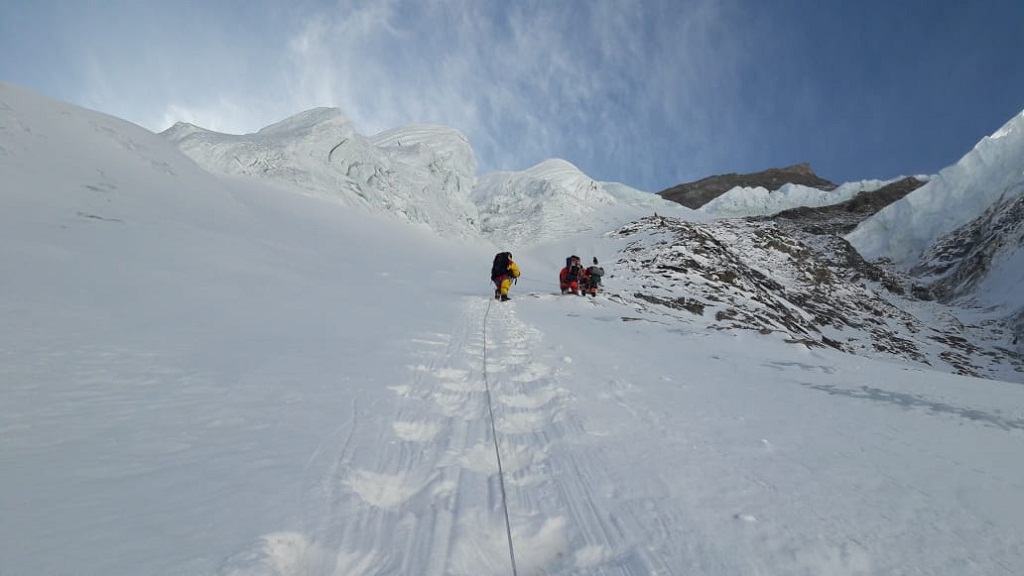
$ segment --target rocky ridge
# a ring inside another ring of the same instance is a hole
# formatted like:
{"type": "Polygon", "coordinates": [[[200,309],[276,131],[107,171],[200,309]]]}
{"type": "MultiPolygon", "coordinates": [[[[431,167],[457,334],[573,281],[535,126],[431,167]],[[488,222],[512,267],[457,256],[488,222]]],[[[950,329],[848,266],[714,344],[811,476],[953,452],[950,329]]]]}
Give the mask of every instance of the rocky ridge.
{"type": "Polygon", "coordinates": [[[736,187],[752,188],[761,187],[771,191],[777,190],[786,184],[799,184],[828,191],[835,189],[837,185],[817,176],[809,164],[801,163],[789,167],[768,169],[760,172],[744,174],[732,173],[707,177],[694,182],[680,184],[657,193],[662,197],[692,209],[697,209],[713,199],[736,187]]]}
{"type": "MultiPolygon", "coordinates": [[[[1015,275],[1016,281],[1006,283],[1020,285],[1024,274],[1021,270],[1019,251],[1024,244],[1024,186],[1021,186],[968,224],[943,237],[924,253],[921,260],[909,273],[928,286],[929,295],[944,303],[976,306],[995,312],[992,305],[1000,300],[998,294],[979,299],[978,294],[986,292],[986,284],[996,268],[1000,273],[1015,275]]],[[[1013,334],[1012,343],[1019,345],[1024,339],[1024,310],[1017,309],[1005,320],[1013,334]]]]}
{"type": "Polygon", "coordinates": [[[823,207],[800,207],[782,211],[769,218],[810,233],[820,235],[826,234],[843,235],[853,230],[860,222],[925,184],[926,181],[911,177],[906,177],[876,190],[861,193],[847,201],[823,207]]]}
{"type": "Polygon", "coordinates": [[[827,347],[858,355],[899,360],[957,374],[1024,382],[1024,358],[1011,346],[1012,331],[1001,322],[980,319],[968,312],[929,299],[929,290],[918,287],[912,280],[863,259],[849,243],[830,231],[849,227],[844,208],[830,207],[826,210],[791,213],[781,218],[726,219],[700,223],[659,216],[646,217],[610,233],[629,242],[615,265],[622,272],[608,280],[609,297],[630,304],[646,319],[668,316],[677,321],[705,324],[709,329],[741,329],[781,335],[786,341],[810,347],[827,347]]]}

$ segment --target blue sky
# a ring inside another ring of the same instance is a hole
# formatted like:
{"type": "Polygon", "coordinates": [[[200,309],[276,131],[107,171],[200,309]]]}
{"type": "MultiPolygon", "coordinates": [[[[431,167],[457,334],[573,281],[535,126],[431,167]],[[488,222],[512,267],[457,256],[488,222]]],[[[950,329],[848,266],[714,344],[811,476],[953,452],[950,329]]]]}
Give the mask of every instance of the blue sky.
{"type": "Polygon", "coordinates": [[[835,182],[934,173],[955,161],[1024,108],[1024,3],[1019,0],[644,0],[458,0],[281,0],[170,0],[7,0],[0,4],[0,79],[161,131],[180,120],[221,132],[246,133],[316,106],[339,106],[363,135],[418,122],[456,127],[468,136],[483,171],[524,169],[551,157],[567,159],[593,178],[655,191],[710,175],[810,162],[818,174],[835,182]]]}

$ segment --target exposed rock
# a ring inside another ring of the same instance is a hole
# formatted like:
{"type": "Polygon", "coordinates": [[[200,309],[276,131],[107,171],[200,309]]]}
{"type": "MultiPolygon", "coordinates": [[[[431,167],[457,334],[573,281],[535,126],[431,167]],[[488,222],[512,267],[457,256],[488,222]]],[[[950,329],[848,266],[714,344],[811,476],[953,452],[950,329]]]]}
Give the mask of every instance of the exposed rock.
{"type": "MultiPolygon", "coordinates": [[[[621,228],[613,234],[629,240],[616,265],[630,270],[628,285],[611,297],[634,306],[639,313],[669,316],[688,323],[703,323],[710,329],[740,329],[780,335],[785,341],[811,347],[827,347],[870,357],[896,359],[958,374],[1024,382],[1024,359],[1007,346],[1013,330],[1001,324],[975,325],[957,319],[956,310],[930,299],[918,299],[931,293],[924,286],[864,259],[843,238],[831,233],[818,234],[815,230],[844,229],[856,220],[852,213],[868,213],[881,207],[862,198],[849,211],[845,208],[793,212],[776,221],[767,218],[725,219],[702,223],[652,216],[621,228]]],[[[904,182],[891,195],[914,185],[904,182]]]]}
{"type": "Polygon", "coordinates": [[[734,173],[712,176],[694,182],[682,184],[669,188],[658,193],[662,197],[693,209],[699,208],[708,202],[735,187],[762,187],[770,191],[778,190],[786,184],[798,184],[825,190],[834,190],[836,185],[817,176],[807,162],[783,168],[774,168],[755,173],[743,174],[734,173]]]}
{"type": "Polygon", "coordinates": [[[794,226],[805,232],[821,235],[825,234],[844,235],[853,230],[860,222],[927,183],[914,177],[907,177],[870,192],[863,192],[848,200],[837,204],[815,208],[801,207],[783,211],[771,216],[774,220],[794,226]]]}
{"type": "Polygon", "coordinates": [[[1005,249],[1024,245],[1024,194],[1014,198],[997,203],[980,216],[965,226],[942,238],[923,255],[921,263],[912,270],[913,275],[930,279],[929,287],[939,300],[948,303],[970,293],[985,276],[997,255],[1005,249]]]}

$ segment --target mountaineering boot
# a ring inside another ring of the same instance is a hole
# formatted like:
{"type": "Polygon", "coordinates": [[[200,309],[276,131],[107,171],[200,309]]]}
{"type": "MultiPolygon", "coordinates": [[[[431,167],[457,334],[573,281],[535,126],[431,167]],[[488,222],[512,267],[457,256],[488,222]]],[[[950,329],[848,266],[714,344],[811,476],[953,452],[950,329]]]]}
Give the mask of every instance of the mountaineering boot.
{"type": "Polygon", "coordinates": [[[504,294],[503,293],[500,297],[500,300],[504,302],[505,301],[509,301],[510,299],[508,295],[504,294]]]}
{"type": "Polygon", "coordinates": [[[501,295],[500,290],[501,289],[496,289],[495,292],[494,297],[496,300],[500,298],[501,295]]]}

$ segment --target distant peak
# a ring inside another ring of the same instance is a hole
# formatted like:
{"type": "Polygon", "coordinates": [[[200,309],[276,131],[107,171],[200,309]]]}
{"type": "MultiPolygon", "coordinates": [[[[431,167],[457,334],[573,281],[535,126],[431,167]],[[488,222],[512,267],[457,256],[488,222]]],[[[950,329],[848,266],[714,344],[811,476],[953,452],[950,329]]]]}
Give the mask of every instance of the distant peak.
{"type": "Polygon", "coordinates": [[[171,127],[160,133],[160,135],[173,142],[178,142],[193,134],[206,133],[210,131],[193,124],[179,121],[173,124],[171,127]]]}
{"type": "Polygon", "coordinates": [[[787,167],[779,169],[780,172],[790,172],[804,175],[815,176],[816,178],[816,175],[812,168],[810,164],[805,162],[797,164],[787,167]]]}
{"type": "Polygon", "coordinates": [[[710,176],[694,182],[681,184],[659,192],[662,197],[695,209],[735,187],[752,188],[761,187],[773,192],[788,184],[797,184],[824,190],[833,190],[838,186],[817,176],[809,163],[800,163],[782,168],[771,168],[758,172],[743,174],[733,173],[710,176]]]}
{"type": "Polygon", "coordinates": [[[542,179],[563,178],[567,176],[578,177],[585,177],[585,174],[575,165],[563,159],[554,158],[545,160],[534,166],[526,170],[525,173],[531,176],[542,179]]]}
{"type": "Polygon", "coordinates": [[[319,125],[342,125],[350,123],[347,117],[339,108],[329,107],[319,107],[295,115],[281,121],[262,128],[258,133],[263,135],[295,131],[305,129],[319,125]]]}

